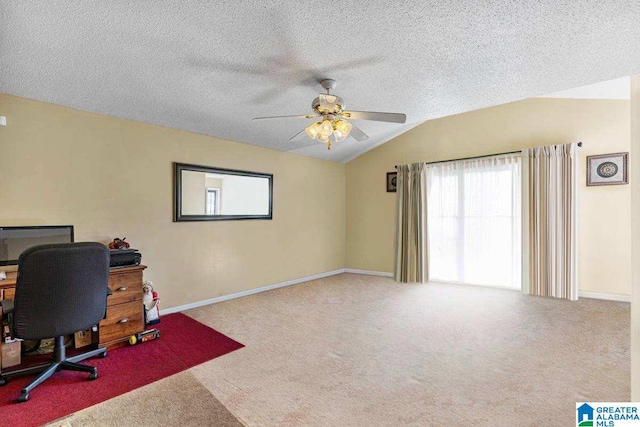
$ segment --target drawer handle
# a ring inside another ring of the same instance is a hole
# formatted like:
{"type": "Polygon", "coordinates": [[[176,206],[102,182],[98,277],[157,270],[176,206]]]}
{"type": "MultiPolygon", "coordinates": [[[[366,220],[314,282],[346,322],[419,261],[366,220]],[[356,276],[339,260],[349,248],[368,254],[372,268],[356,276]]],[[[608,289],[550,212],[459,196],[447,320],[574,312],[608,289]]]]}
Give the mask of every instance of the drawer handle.
{"type": "Polygon", "coordinates": [[[125,291],[129,288],[122,286],[124,287],[120,287],[116,290],[119,291],[125,291]]]}
{"type": "Polygon", "coordinates": [[[127,318],[122,318],[124,319],[120,319],[117,323],[122,324],[126,323],[130,320],[127,318]]]}

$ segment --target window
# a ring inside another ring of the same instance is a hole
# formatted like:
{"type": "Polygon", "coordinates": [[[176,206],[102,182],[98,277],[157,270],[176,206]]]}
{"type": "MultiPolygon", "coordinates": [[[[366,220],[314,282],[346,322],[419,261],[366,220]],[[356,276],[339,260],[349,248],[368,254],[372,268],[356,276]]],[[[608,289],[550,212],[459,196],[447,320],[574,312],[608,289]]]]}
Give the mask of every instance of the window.
{"type": "Polygon", "coordinates": [[[219,200],[219,188],[207,188],[206,191],[205,214],[208,215],[216,215],[220,213],[219,200]]]}
{"type": "Polygon", "coordinates": [[[429,244],[429,266],[430,280],[435,280],[515,288],[519,289],[521,282],[521,156],[511,155],[429,165],[428,189],[427,200],[429,244]]]}

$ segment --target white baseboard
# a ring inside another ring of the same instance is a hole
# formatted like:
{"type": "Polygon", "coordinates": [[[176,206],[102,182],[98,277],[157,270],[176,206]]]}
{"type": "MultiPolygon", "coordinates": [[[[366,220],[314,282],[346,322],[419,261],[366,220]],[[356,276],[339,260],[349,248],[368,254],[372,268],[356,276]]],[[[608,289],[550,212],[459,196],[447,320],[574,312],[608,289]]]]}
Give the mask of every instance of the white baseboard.
{"type": "MultiPolygon", "coordinates": [[[[389,272],[372,271],[346,268],[347,269],[339,269],[314,275],[291,280],[227,295],[169,308],[161,310],[159,314],[164,315],[183,311],[220,302],[242,297],[275,289],[344,273],[358,274],[387,277],[393,277],[393,273],[389,272]]],[[[630,302],[631,298],[629,295],[594,292],[585,292],[579,291],[579,297],[624,302],[630,302]]]]}
{"type": "Polygon", "coordinates": [[[393,277],[393,273],[389,272],[371,271],[367,270],[351,269],[348,268],[343,272],[348,273],[378,276],[389,277],[393,277]]]}
{"type": "Polygon", "coordinates": [[[578,295],[580,299],[581,298],[586,298],[606,300],[612,301],[625,302],[631,302],[631,296],[629,295],[609,293],[593,292],[589,292],[579,291],[578,295]]]}
{"type": "MultiPolygon", "coordinates": [[[[579,298],[585,298],[605,300],[613,301],[626,302],[631,302],[631,298],[629,295],[609,293],[595,292],[589,292],[579,291],[579,298]]],[[[393,277],[393,273],[389,272],[371,271],[367,270],[351,269],[347,268],[344,272],[348,273],[368,275],[388,277],[393,277]]],[[[506,288],[494,287],[500,289],[512,289],[506,288]]]]}
{"type": "Polygon", "coordinates": [[[305,277],[265,286],[240,292],[187,304],[160,310],[160,314],[163,315],[179,312],[195,308],[220,302],[242,297],[279,288],[335,275],[345,273],[345,268],[305,277]]]}

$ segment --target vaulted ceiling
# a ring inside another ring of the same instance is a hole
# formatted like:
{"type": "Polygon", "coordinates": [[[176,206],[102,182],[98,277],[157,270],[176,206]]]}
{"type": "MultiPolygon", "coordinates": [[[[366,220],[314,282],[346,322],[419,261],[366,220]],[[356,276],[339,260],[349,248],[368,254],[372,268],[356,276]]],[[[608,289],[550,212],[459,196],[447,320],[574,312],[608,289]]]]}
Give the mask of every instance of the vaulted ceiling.
{"type": "Polygon", "coordinates": [[[114,116],[335,161],[348,161],[424,121],[453,114],[607,80],[640,72],[640,2],[609,0],[382,1],[207,1],[183,0],[178,2],[123,0],[105,2],[0,0],[0,92],[114,116]],[[407,113],[406,125],[360,121],[354,122],[371,137],[362,143],[349,138],[327,150],[326,146],[311,140],[292,143],[288,139],[309,124],[310,119],[252,122],[254,116],[306,114],[323,78],[332,78],[339,82],[335,92],[345,99],[350,109],[407,113]]]}

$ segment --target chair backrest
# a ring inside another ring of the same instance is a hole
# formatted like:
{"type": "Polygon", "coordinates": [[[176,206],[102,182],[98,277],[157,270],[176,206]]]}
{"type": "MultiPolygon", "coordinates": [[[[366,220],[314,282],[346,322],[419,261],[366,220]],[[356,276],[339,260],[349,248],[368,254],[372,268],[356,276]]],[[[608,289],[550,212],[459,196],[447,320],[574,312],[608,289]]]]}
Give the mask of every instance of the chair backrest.
{"type": "Polygon", "coordinates": [[[24,339],[40,339],[56,337],[87,329],[97,324],[105,316],[109,271],[109,249],[100,243],[69,243],[67,244],[51,244],[34,246],[24,251],[19,258],[18,274],[14,304],[13,324],[15,336],[24,339]]]}

